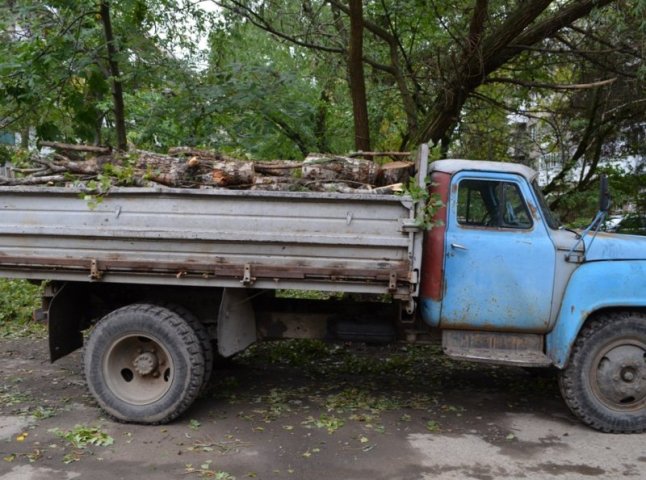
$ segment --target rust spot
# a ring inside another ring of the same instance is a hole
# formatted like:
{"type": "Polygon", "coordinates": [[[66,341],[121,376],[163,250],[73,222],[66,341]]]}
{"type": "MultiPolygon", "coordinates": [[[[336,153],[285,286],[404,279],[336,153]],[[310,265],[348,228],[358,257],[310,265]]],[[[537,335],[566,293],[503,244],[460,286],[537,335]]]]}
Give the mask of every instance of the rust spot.
{"type": "Polygon", "coordinates": [[[536,206],[532,203],[528,201],[527,204],[533,218],[538,219],[538,210],[536,206]]]}
{"type": "Polygon", "coordinates": [[[430,193],[439,195],[444,205],[436,211],[434,219],[439,225],[426,232],[424,240],[422,267],[422,276],[421,293],[423,297],[431,298],[437,301],[442,299],[443,295],[443,291],[444,273],[443,269],[444,263],[444,241],[446,228],[447,212],[447,206],[449,199],[449,190],[457,188],[457,184],[450,187],[451,178],[449,174],[438,172],[434,172],[431,177],[431,182],[430,193]]]}
{"type": "MultiPolygon", "coordinates": [[[[390,269],[346,268],[331,268],[306,266],[261,264],[254,265],[254,276],[258,278],[303,279],[316,279],[325,281],[368,282],[389,285],[391,273],[397,274],[397,278],[406,279],[409,272],[410,265],[408,261],[392,262],[390,269]]],[[[94,259],[101,262],[101,271],[122,272],[169,274],[181,278],[191,275],[200,275],[210,274],[220,277],[239,278],[244,265],[228,263],[220,257],[213,263],[199,263],[192,259],[184,262],[157,262],[131,261],[123,259],[117,260],[107,257],[102,259],[94,259]]],[[[0,265],[5,268],[30,268],[47,271],[61,270],[74,271],[88,271],[88,262],[93,259],[79,258],[26,257],[10,257],[6,256],[0,256],[0,265]]]]}

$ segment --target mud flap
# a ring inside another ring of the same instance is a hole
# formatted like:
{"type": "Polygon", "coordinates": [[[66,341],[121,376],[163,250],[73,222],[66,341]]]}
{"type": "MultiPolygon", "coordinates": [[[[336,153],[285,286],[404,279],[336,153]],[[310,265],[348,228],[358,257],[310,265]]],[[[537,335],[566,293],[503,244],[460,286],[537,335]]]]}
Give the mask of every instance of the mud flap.
{"type": "Polygon", "coordinates": [[[252,344],[257,340],[255,315],[251,300],[255,291],[241,288],[224,288],[218,316],[217,333],[218,352],[224,357],[229,357],[243,350],[252,344]]]}
{"type": "Polygon", "coordinates": [[[83,322],[84,303],[87,296],[78,285],[63,284],[56,291],[50,301],[47,315],[49,334],[50,359],[52,363],[83,346],[83,336],[81,332],[81,326],[83,322]]]}

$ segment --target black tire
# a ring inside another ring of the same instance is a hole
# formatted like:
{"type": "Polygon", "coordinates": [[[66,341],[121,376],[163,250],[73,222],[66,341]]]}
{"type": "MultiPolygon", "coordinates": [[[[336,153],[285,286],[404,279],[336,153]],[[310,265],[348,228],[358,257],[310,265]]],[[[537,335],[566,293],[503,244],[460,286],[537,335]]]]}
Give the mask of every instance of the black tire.
{"type": "Polygon", "coordinates": [[[171,303],[161,303],[160,306],[168,309],[176,313],[188,323],[195,332],[204,356],[205,363],[204,370],[205,370],[203,383],[201,387],[200,392],[204,391],[210,382],[212,376],[214,365],[214,353],[213,346],[206,327],[194,314],[184,307],[180,305],[171,303]]]}
{"type": "Polygon", "coordinates": [[[608,313],[595,319],[581,331],[573,349],[568,366],[559,374],[559,385],[564,399],[571,411],[585,423],[595,429],[609,433],[638,433],[646,431],[646,315],[634,312],[626,313],[608,313]]]}
{"type": "Polygon", "coordinates": [[[147,424],[157,424],[169,422],[185,411],[197,397],[203,384],[205,368],[204,356],[199,339],[191,326],[176,312],[159,306],[148,304],[134,304],[114,311],[99,321],[92,331],[85,347],[84,364],[88,388],[101,407],[107,414],[120,421],[147,424]]]}

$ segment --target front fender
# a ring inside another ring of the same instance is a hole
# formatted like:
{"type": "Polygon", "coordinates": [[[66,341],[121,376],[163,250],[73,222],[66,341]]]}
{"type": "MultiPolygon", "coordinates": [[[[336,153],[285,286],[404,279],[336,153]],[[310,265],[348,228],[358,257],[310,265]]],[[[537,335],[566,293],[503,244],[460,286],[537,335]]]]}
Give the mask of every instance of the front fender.
{"type": "Polygon", "coordinates": [[[646,307],[646,260],[627,260],[625,261],[597,261],[583,264],[573,273],[568,284],[554,328],[546,337],[546,346],[547,354],[555,366],[562,368],[566,365],[573,345],[583,324],[591,313],[604,308],[624,307],[628,309],[636,307],[646,307]]]}

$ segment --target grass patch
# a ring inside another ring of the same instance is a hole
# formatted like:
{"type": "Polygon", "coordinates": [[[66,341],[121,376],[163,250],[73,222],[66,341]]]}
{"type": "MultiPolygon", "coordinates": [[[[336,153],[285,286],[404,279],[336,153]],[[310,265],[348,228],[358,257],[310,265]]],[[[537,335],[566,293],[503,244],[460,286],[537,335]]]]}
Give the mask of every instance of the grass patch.
{"type": "Polygon", "coordinates": [[[39,308],[41,304],[42,285],[35,285],[23,280],[16,280],[0,279],[0,336],[5,338],[38,337],[42,337],[46,335],[47,328],[44,324],[34,321],[32,318],[33,311],[39,308]]]}

